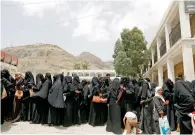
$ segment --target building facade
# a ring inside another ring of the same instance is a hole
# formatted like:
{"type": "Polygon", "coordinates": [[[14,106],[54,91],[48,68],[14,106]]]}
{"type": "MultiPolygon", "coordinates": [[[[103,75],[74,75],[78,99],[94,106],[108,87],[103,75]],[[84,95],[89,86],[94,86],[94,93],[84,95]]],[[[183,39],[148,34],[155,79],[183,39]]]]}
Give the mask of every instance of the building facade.
{"type": "Polygon", "coordinates": [[[165,14],[158,30],[154,38],[151,43],[146,46],[150,50],[152,58],[147,70],[145,72],[144,77],[149,77],[152,82],[156,82],[162,87],[164,79],[169,78],[174,82],[176,77],[180,77],[184,80],[191,81],[195,79],[195,1],[174,1],[167,10],[165,14]]]}
{"type": "Polygon", "coordinates": [[[107,73],[108,74],[109,73],[111,77],[111,79],[115,79],[113,78],[117,77],[115,70],[61,70],[60,72],[65,74],[63,75],[70,75],[68,76],[78,75],[81,80],[84,79],[90,80],[94,77],[105,77],[107,73]]]}
{"type": "Polygon", "coordinates": [[[10,74],[14,75],[17,71],[18,61],[18,57],[13,55],[11,55],[1,50],[1,71],[3,69],[7,69],[10,73],[10,74]]]}

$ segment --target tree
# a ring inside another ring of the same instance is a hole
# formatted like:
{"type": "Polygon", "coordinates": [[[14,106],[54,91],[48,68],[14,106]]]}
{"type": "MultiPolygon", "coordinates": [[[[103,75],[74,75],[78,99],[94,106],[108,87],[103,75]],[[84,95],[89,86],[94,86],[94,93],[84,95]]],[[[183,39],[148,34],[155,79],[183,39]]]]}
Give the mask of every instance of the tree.
{"type": "Polygon", "coordinates": [[[89,63],[86,61],[78,62],[77,60],[74,64],[74,69],[78,70],[83,69],[89,69],[90,67],[89,63]]]}
{"type": "Polygon", "coordinates": [[[81,64],[82,69],[89,69],[90,67],[89,62],[85,61],[84,60],[81,64]]]}
{"type": "Polygon", "coordinates": [[[114,55],[113,54],[114,62],[114,66],[117,73],[118,74],[126,76],[139,77],[143,76],[142,75],[141,72],[143,69],[144,65],[147,65],[150,59],[150,54],[147,49],[146,47],[146,43],[145,39],[141,30],[140,30],[136,27],[135,27],[131,30],[127,29],[123,29],[123,30],[121,33],[121,40],[118,39],[115,44],[114,55]]]}
{"type": "Polygon", "coordinates": [[[75,62],[74,65],[74,69],[78,70],[81,69],[81,63],[79,62],[75,62]]]}

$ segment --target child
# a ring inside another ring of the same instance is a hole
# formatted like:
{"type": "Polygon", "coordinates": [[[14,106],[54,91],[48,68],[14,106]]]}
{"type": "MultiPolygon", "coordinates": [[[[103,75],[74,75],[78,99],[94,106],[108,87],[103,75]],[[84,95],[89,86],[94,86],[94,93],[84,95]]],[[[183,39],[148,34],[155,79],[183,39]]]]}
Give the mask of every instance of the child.
{"type": "Polygon", "coordinates": [[[124,117],[123,120],[124,126],[125,124],[125,129],[123,135],[130,134],[137,134],[138,130],[138,123],[136,113],[137,112],[133,111],[131,112],[127,112],[124,117]]]}

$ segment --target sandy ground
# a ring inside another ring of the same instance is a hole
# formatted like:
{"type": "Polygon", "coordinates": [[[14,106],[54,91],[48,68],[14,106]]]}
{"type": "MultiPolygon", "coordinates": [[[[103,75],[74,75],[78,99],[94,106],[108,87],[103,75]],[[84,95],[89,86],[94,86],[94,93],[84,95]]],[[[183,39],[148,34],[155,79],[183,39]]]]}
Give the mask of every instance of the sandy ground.
{"type": "MultiPolygon", "coordinates": [[[[47,125],[34,124],[30,124],[27,122],[20,122],[12,124],[13,123],[7,122],[1,126],[1,133],[4,134],[77,134],[81,135],[86,134],[113,134],[105,131],[106,127],[107,126],[93,127],[87,124],[82,125],[78,126],[72,126],[68,128],[59,126],[55,127],[50,127],[47,125]]],[[[180,133],[174,132],[172,132],[172,134],[176,134],[178,135],[180,133]]]]}

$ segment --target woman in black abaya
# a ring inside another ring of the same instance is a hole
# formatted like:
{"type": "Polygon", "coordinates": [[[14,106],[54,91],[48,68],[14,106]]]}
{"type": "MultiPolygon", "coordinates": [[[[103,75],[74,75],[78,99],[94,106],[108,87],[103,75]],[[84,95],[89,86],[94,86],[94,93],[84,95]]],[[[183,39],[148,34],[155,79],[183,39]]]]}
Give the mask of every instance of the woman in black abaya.
{"type": "Polygon", "coordinates": [[[188,114],[193,112],[194,111],[193,104],[195,100],[194,97],[195,97],[193,92],[189,85],[184,81],[180,80],[176,81],[174,89],[174,100],[176,104],[177,116],[179,118],[180,126],[180,134],[192,134],[192,130],[191,119],[188,115],[188,114]]]}
{"type": "Polygon", "coordinates": [[[118,96],[121,91],[120,86],[120,82],[118,78],[115,78],[112,82],[110,87],[110,91],[108,101],[109,102],[108,117],[106,131],[111,132],[113,132],[115,134],[122,134],[121,121],[121,109],[118,103],[119,102],[121,101],[118,101],[118,96]]]}
{"type": "MultiPolygon", "coordinates": [[[[91,102],[90,108],[89,119],[89,124],[93,126],[103,126],[105,123],[106,122],[105,117],[107,117],[106,113],[107,109],[107,107],[105,107],[106,103],[99,103],[91,102]]],[[[102,81],[101,83],[101,79],[100,82],[97,77],[93,77],[92,80],[90,88],[90,95],[89,97],[93,98],[93,96],[100,96],[100,92],[103,97],[107,98],[108,93],[106,92],[108,92],[106,87],[104,87],[102,81]]]]}
{"type": "Polygon", "coordinates": [[[175,131],[176,129],[176,121],[175,110],[173,100],[173,93],[174,95],[173,89],[174,85],[172,81],[169,79],[165,79],[164,83],[162,88],[164,92],[163,91],[164,95],[164,99],[169,101],[169,104],[167,106],[167,116],[169,123],[170,126],[172,131],[175,131]]]}
{"type": "Polygon", "coordinates": [[[127,79],[127,82],[125,82],[124,86],[126,89],[124,97],[125,103],[126,112],[135,110],[135,105],[136,101],[135,94],[135,88],[131,80],[130,81],[128,77],[127,79]]]}
{"type": "Polygon", "coordinates": [[[42,78],[42,75],[40,80],[41,82],[40,84],[39,82],[38,85],[41,85],[41,83],[42,83],[42,85],[40,89],[40,86],[36,86],[39,87],[40,91],[36,92],[33,96],[32,98],[36,101],[36,109],[35,116],[33,120],[33,123],[40,124],[38,123],[45,124],[47,123],[48,109],[48,103],[47,99],[49,91],[50,87],[51,89],[52,84],[51,75],[50,73],[46,73],[45,78],[42,78]]]}
{"type": "Polygon", "coordinates": [[[34,77],[32,73],[29,71],[28,70],[25,74],[24,83],[23,93],[22,102],[22,109],[21,113],[22,119],[23,121],[27,121],[28,119],[29,106],[30,94],[29,90],[33,88],[35,85],[34,81],[34,77]]]}
{"type": "Polygon", "coordinates": [[[73,95],[73,124],[77,124],[79,125],[81,124],[81,120],[80,107],[82,106],[80,106],[82,102],[82,93],[83,95],[82,90],[82,86],[80,84],[80,80],[78,76],[74,76],[73,79],[70,89],[70,90],[73,95]]]}
{"type": "Polygon", "coordinates": [[[152,91],[151,91],[149,82],[146,80],[145,79],[142,83],[140,94],[141,96],[141,101],[140,103],[142,107],[140,119],[140,124],[139,126],[141,130],[142,130],[144,134],[153,134],[153,101],[152,103],[153,96],[152,91]]]}
{"type": "Polygon", "coordinates": [[[63,81],[64,89],[63,87],[64,93],[64,97],[66,98],[65,101],[66,106],[65,113],[64,122],[64,126],[72,126],[73,124],[73,115],[74,99],[74,93],[72,92],[71,91],[72,77],[70,76],[65,76],[63,81]]]}
{"type": "MultiPolygon", "coordinates": [[[[31,123],[39,123],[39,121],[40,121],[38,117],[39,117],[37,114],[37,106],[39,109],[39,104],[40,104],[38,100],[36,98],[32,97],[30,97],[29,107],[28,120],[32,122],[29,123],[33,124],[31,123]]],[[[36,75],[36,85],[37,86],[33,87],[33,92],[35,93],[39,92],[42,87],[42,85],[44,82],[44,77],[43,75],[39,73],[39,74],[36,75]]]]}
{"type": "Polygon", "coordinates": [[[63,96],[63,87],[62,83],[63,79],[63,75],[61,74],[57,75],[55,75],[55,78],[54,83],[49,91],[48,99],[49,105],[50,103],[48,118],[48,124],[51,125],[61,125],[63,124],[64,112],[65,104],[63,96]]]}
{"type": "Polygon", "coordinates": [[[13,118],[13,104],[15,93],[15,81],[13,77],[12,77],[7,69],[3,69],[1,72],[1,80],[7,93],[7,97],[4,99],[4,103],[7,104],[4,109],[5,109],[5,119],[10,120],[14,119],[13,118]]]}
{"type": "Polygon", "coordinates": [[[81,85],[82,83],[83,91],[83,96],[82,94],[83,98],[81,106],[81,122],[83,123],[87,123],[88,122],[89,114],[89,102],[90,104],[88,96],[90,92],[89,89],[87,80],[82,80],[81,85]]]}

